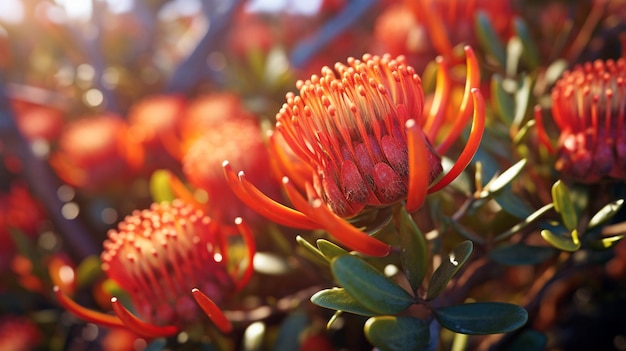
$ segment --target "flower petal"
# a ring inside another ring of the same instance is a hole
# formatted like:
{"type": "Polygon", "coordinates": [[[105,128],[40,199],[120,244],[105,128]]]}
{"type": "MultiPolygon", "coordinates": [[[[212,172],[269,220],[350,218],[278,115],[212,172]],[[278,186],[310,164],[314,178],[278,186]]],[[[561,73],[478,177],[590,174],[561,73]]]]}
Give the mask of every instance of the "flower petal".
{"type": "Polygon", "coordinates": [[[164,326],[157,326],[144,322],[135,316],[123,306],[121,302],[116,297],[112,297],[111,302],[114,311],[119,318],[124,324],[125,327],[136,333],[145,337],[152,338],[171,336],[179,332],[178,327],[172,325],[164,326]]]}
{"type": "Polygon", "coordinates": [[[268,197],[246,180],[244,172],[240,172],[238,177],[234,172],[228,161],[224,161],[223,166],[227,181],[230,187],[238,198],[248,206],[270,220],[290,227],[302,229],[314,229],[320,227],[310,220],[303,214],[280,203],[268,197]]]}
{"type": "Polygon", "coordinates": [[[246,264],[246,268],[244,272],[237,283],[235,290],[238,291],[245,287],[251,278],[254,270],[253,262],[256,251],[256,247],[252,231],[248,225],[246,225],[242,218],[240,217],[235,219],[235,223],[244,240],[247,249],[246,264]]]}
{"type": "Polygon", "coordinates": [[[443,155],[452,145],[457,139],[465,127],[471,116],[472,111],[471,108],[472,98],[471,90],[479,87],[480,79],[480,70],[478,62],[474,53],[470,46],[465,47],[467,71],[466,83],[463,97],[457,118],[456,118],[450,131],[444,140],[436,148],[438,154],[443,155]]]}
{"type": "Polygon", "coordinates": [[[286,193],[296,208],[300,210],[319,224],[319,227],[327,231],[341,243],[351,249],[367,255],[382,257],[387,255],[390,251],[390,246],[378,240],[356,228],[346,221],[335,214],[318,198],[313,200],[313,204],[310,204],[295,188],[288,178],[283,178],[283,183],[286,193]]]}
{"type": "Polygon", "coordinates": [[[79,305],[67,296],[58,286],[54,286],[53,290],[60,305],[70,312],[84,321],[108,327],[125,327],[124,323],[119,318],[115,316],[91,310],[79,305]]]}
{"type": "Polygon", "coordinates": [[[407,146],[409,154],[409,177],[408,190],[406,204],[406,210],[410,213],[418,210],[424,202],[427,193],[429,180],[430,176],[428,160],[428,152],[424,136],[415,120],[411,119],[406,122],[407,138],[407,146]],[[426,163],[427,167],[423,167],[426,163]]]}
{"type": "Polygon", "coordinates": [[[428,191],[430,193],[437,191],[441,189],[450,183],[467,167],[477,150],[480,144],[484,130],[485,122],[485,111],[484,100],[481,93],[478,89],[472,89],[472,93],[474,98],[474,116],[469,138],[467,143],[461,154],[453,166],[439,181],[432,185],[428,191]]]}
{"type": "Polygon", "coordinates": [[[233,327],[231,323],[224,314],[218,306],[206,295],[196,288],[193,288],[192,293],[194,298],[198,304],[205,313],[218,328],[218,329],[224,333],[231,332],[233,327]]]}

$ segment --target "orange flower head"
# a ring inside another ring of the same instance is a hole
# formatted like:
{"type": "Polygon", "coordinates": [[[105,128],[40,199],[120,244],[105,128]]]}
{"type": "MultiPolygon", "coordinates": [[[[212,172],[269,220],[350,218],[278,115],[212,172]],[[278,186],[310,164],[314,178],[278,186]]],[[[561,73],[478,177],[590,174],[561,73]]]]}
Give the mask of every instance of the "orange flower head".
{"type": "Polygon", "coordinates": [[[205,312],[222,331],[229,332],[232,326],[217,306],[222,303],[245,285],[252,275],[252,258],[255,251],[249,228],[238,218],[236,224],[247,245],[247,266],[243,272],[232,272],[229,259],[229,238],[232,227],[226,227],[208,217],[196,207],[177,199],[170,203],[152,204],[149,209],[135,211],[121,222],[116,229],[110,230],[101,255],[102,267],[107,276],[130,296],[137,316],[132,315],[115,297],[111,300],[116,317],[88,310],[75,304],[57,287],[57,297],[64,306],[87,321],[112,326],[123,326],[140,335],[150,337],[172,335],[185,328],[201,321],[201,311],[205,312]]]}
{"type": "Polygon", "coordinates": [[[610,60],[604,61],[599,60],[574,67],[573,70],[565,72],[552,91],[552,111],[554,119],[561,132],[558,142],[558,159],[555,168],[565,176],[584,183],[592,183],[604,179],[626,179],[626,126],[624,122],[626,110],[626,61],[621,59],[617,61],[610,60]]]}
{"type": "MultiPolygon", "coordinates": [[[[339,63],[335,65],[338,76],[328,67],[323,68],[321,77],[313,76],[310,80],[297,82],[300,96],[291,93],[287,95],[287,101],[277,115],[277,129],[297,156],[315,169],[313,184],[317,193],[336,215],[349,218],[359,213],[367,206],[382,206],[395,203],[406,198],[409,173],[407,139],[404,127],[408,119],[414,119],[421,125],[424,98],[419,77],[411,67],[404,65],[403,58],[392,59],[388,55],[384,57],[365,55],[362,60],[350,59],[347,66],[339,63]]],[[[442,172],[440,158],[425,139],[428,152],[422,171],[428,174],[429,183],[442,172]]]]}
{"type": "MultiPolygon", "coordinates": [[[[408,211],[415,211],[423,204],[426,194],[440,189],[451,182],[469,163],[479,144],[484,126],[484,102],[477,88],[479,83],[478,64],[471,48],[467,47],[468,75],[465,92],[458,115],[442,143],[435,150],[430,141],[435,140],[449,99],[450,82],[448,73],[440,73],[441,82],[437,87],[433,104],[428,112],[423,111],[424,98],[420,78],[402,57],[364,55],[362,60],[349,58],[347,64],[337,63],[334,71],[327,67],[322,68],[321,75],[297,83],[300,94],[287,93],[287,101],[277,114],[276,131],[270,138],[270,147],[284,176],[283,183],[287,195],[295,210],[278,203],[263,195],[246,177],[244,173],[234,174],[230,162],[223,163],[227,178],[235,193],[247,204],[265,216],[284,225],[307,229],[319,228],[327,230],[345,245],[364,254],[383,256],[389,252],[389,246],[360,231],[345,220],[356,216],[371,208],[387,207],[405,201],[408,211]],[[474,112],[474,121],[468,142],[454,166],[443,177],[440,156],[459,135],[472,115],[472,104],[474,112]],[[308,169],[310,174],[304,175],[298,170],[308,169]],[[288,150],[281,149],[280,144],[287,145],[288,150]],[[297,160],[298,165],[293,164],[293,155],[297,160]]],[[[442,61],[442,72],[447,72],[447,68],[442,61]]]]}
{"type": "Polygon", "coordinates": [[[114,180],[118,180],[122,177],[131,175],[143,164],[144,154],[141,144],[131,135],[127,124],[119,116],[110,114],[101,115],[82,118],[67,125],[60,137],[58,150],[51,156],[51,163],[58,175],[70,185],[85,189],[94,190],[111,185],[114,180]]]}

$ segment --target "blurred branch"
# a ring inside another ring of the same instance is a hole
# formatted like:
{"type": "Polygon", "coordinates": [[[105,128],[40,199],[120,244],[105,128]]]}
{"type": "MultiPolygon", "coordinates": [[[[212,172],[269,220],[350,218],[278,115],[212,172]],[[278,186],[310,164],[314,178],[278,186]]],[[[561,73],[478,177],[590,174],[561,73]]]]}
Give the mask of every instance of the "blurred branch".
{"type": "Polygon", "coordinates": [[[62,184],[50,168],[47,162],[35,156],[28,143],[19,131],[14,120],[3,82],[0,82],[0,138],[4,148],[14,153],[21,162],[23,176],[27,181],[34,196],[44,205],[49,217],[64,240],[79,260],[91,255],[99,254],[101,247],[91,240],[91,236],[86,227],[77,219],[69,220],[62,215],[61,211],[63,204],[57,196],[57,190],[62,184]]]}
{"type": "Polygon", "coordinates": [[[297,68],[302,68],[314,55],[335,38],[349,28],[361,18],[377,1],[373,0],[359,0],[355,1],[351,1],[336,15],[310,36],[302,40],[292,51],[290,59],[291,64],[297,68]]]}
{"type": "Polygon", "coordinates": [[[209,68],[207,66],[207,58],[209,54],[219,48],[231,22],[233,16],[241,1],[209,0],[203,2],[205,15],[208,19],[209,25],[206,32],[190,55],[180,63],[173,73],[165,88],[165,93],[182,93],[187,92],[192,89],[209,68]]]}

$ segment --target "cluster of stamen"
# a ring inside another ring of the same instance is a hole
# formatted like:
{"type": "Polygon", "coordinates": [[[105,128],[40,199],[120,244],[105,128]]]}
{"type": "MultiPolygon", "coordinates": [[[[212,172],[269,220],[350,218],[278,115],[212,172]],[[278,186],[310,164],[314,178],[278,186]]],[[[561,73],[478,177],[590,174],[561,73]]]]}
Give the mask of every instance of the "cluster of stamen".
{"type": "Polygon", "coordinates": [[[195,208],[176,199],[172,203],[154,204],[147,210],[135,211],[120,223],[117,230],[110,230],[101,256],[103,269],[109,278],[113,280],[131,296],[137,314],[154,325],[172,324],[183,324],[197,319],[200,312],[190,292],[197,287],[218,303],[228,294],[234,290],[235,284],[226,269],[226,252],[225,243],[215,222],[195,208]]]}
{"type": "Polygon", "coordinates": [[[594,182],[607,177],[621,179],[626,179],[626,132],[624,123],[626,107],[626,61],[621,59],[617,61],[612,60],[591,62],[576,67],[570,72],[566,72],[556,84],[552,92],[553,105],[552,109],[555,122],[561,130],[559,141],[559,158],[557,162],[557,169],[581,182],[594,182]]]}
{"type": "MultiPolygon", "coordinates": [[[[325,66],[321,71],[321,77],[313,75],[310,80],[297,82],[300,96],[291,93],[287,94],[287,101],[277,115],[277,128],[296,155],[316,169],[313,179],[315,189],[333,211],[339,216],[348,217],[355,215],[367,205],[387,205],[407,197],[408,171],[407,137],[404,128],[407,120],[414,118],[421,126],[424,97],[419,77],[411,67],[406,65],[402,56],[394,59],[387,55],[381,56],[364,55],[362,60],[350,58],[346,64],[337,63],[334,71],[325,66]]],[[[427,161],[431,181],[442,172],[439,157],[434,155],[427,161]]]]}

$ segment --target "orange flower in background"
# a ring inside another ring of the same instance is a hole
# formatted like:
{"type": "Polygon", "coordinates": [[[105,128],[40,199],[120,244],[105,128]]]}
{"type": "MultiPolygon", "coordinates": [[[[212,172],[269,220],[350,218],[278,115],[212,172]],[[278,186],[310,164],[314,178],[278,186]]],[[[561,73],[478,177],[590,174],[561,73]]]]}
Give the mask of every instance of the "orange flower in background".
{"type": "MultiPolygon", "coordinates": [[[[246,285],[252,274],[252,260],[255,250],[251,230],[238,218],[236,225],[246,244],[246,267],[241,271],[238,266],[235,272],[230,270],[229,237],[235,234],[196,208],[179,200],[175,200],[171,203],[154,204],[148,209],[135,211],[120,223],[117,230],[110,230],[101,255],[102,267],[107,276],[129,295],[137,316],[130,313],[115,296],[111,300],[115,316],[85,309],[74,302],[67,296],[65,286],[56,286],[55,291],[60,303],[67,309],[86,321],[112,327],[125,327],[146,338],[173,335],[189,326],[202,322],[200,312],[204,311],[221,331],[228,332],[233,328],[217,305],[222,303],[246,285]]],[[[60,270],[50,272],[54,276],[58,275],[60,270]]]]}
{"type": "MultiPolygon", "coordinates": [[[[306,229],[320,228],[326,230],[351,249],[374,256],[385,256],[390,250],[388,245],[370,236],[348,223],[344,218],[352,218],[368,208],[383,207],[405,201],[408,211],[416,211],[423,203],[427,193],[439,190],[456,178],[469,163],[479,145],[484,127],[484,102],[478,89],[479,79],[478,64],[471,48],[466,47],[468,73],[463,100],[457,117],[441,144],[435,148],[430,143],[437,135],[444,117],[443,110],[448,104],[450,84],[443,68],[431,111],[423,112],[424,97],[419,76],[399,57],[364,55],[362,60],[349,59],[347,65],[338,62],[335,66],[337,74],[327,67],[323,68],[321,77],[312,76],[310,80],[297,82],[300,96],[291,93],[287,94],[287,102],[277,115],[276,130],[299,161],[308,165],[312,171],[307,177],[296,173],[284,151],[275,150],[276,158],[283,161],[279,168],[284,171],[283,186],[295,210],[287,207],[263,195],[241,171],[238,178],[229,162],[223,164],[231,186],[246,204],[272,220],[285,225],[306,229]],[[454,166],[442,177],[440,157],[458,137],[472,115],[473,104],[474,121],[468,142],[454,166]]],[[[275,134],[270,141],[272,147],[278,145],[275,134]]]]}
{"type": "Polygon", "coordinates": [[[206,205],[201,205],[213,217],[229,223],[237,216],[245,218],[247,222],[254,226],[259,223],[261,219],[256,212],[252,210],[236,197],[225,179],[221,165],[224,159],[229,159],[234,166],[245,171],[260,189],[271,196],[276,197],[280,195],[280,185],[268,166],[270,157],[257,119],[253,117],[238,117],[234,116],[223,120],[211,128],[207,128],[201,136],[191,143],[183,158],[183,172],[186,178],[194,187],[205,190],[209,196],[206,205]]]}
{"type": "Polygon", "coordinates": [[[192,143],[199,137],[216,126],[227,120],[243,118],[242,119],[256,118],[252,114],[245,109],[241,100],[237,94],[224,92],[224,93],[207,94],[190,101],[185,111],[184,117],[181,123],[182,150],[179,156],[181,159],[185,152],[192,143]]]}
{"type": "Polygon", "coordinates": [[[583,183],[591,183],[608,178],[626,180],[626,120],[626,60],[622,59],[617,61],[612,60],[591,62],[576,66],[570,71],[565,72],[552,91],[552,115],[561,132],[558,142],[556,169],[564,176],[583,183]]]}
{"type": "Polygon", "coordinates": [[[0,318],[0,350],[7,351],[27,351],[37,349],[42,338],[42,332],[32,320],[27,317],[23,316],[6,315],[0,318]]]}
{"type": "MultiPolygon", "coordinates": [[[[404,55],[412,52],[422,52],[430,46],[433,50],[431,56],[437,53],[447,58],[452,58],[452,48],[461,43],[472,46],[476,45],[478,37],[474,27],[477,14],[481,12],[485,14],[498,34],[504,37],[508,36],[510,31],[510,24],[514,14],[510,1],[468,0],[421,0],[417,1],[409,0],[395,6],[411,12],[415,19],[415,23],[409,22],[407,16],[403,15],[403,23],[393,23],[389,17],[377,24],[376,36],[384,47],[387,39],[384,29],[386,27],[393,29],[397,32],[404,30],[408,32],[403,35],[407,38],[404,55]],[[429,39],[429,44],[420,44],[414,40],[416,35],[423,36],[429,39]]],[[[391,43],[398,42],[395,38],[391,43]]]]}
{"type": "Polygon", "coordinates": [[[128,116],[128,120],[130,127],[130,132],[134,137],[143,147],[145,151],[145,158],[146,170],[150,171],[162,167],[172,167],[176,165],[172,157],[167,157],[168,154],[175,154],[179,144],[178,135],[176,134],[184,114],[187,102],[185,96],[175,95],[158,95],[145,98],[134,104],[129,111],[128,116]]]}
{"type": "Polygon", "coordinates": [[[130,175],[142,166],[144,158],[144,153],[140,143],[131,134],[127,124],[119,116],[108,114],[82,118],[67,125],[60,138],[58,148],[50,158],[50,163],[62,180],[73,186],[93,190],[109,185],[125,177],[130,175]]]}

